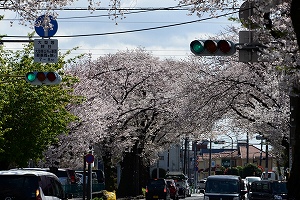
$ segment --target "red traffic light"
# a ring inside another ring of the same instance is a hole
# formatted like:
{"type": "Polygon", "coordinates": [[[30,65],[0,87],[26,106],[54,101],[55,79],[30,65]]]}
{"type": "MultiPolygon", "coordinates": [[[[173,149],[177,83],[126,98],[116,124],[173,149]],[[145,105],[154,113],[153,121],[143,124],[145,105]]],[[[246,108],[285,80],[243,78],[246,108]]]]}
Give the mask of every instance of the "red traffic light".
{"type": "Polygon", "coordinates": [[[62,79],[61,79],[60,75],[56,72],[28,72],[25,76],[25,80],[29,83],[33,85],[55,85],[60,83],[62,79]]]}
{"type": "Polygon", "coordinates": [[[232,46],[230,42],[225,40],[220,40],[218,43],[218,49],[225,54],[229,53],[231,50],[232,46]]]}
{"type": "Polygon", "coordinates": [[[193,53],[198,56],[226,56],[233,55],[236,51],[235,45],[233,42],[226,40],[195,40],[190,43],[190,48],[192,52],[193,53]]]}
{"type": "Polygon", "coordinates": [[[48,72],[47,75],[47,79],[52,82],[56,80],[57,78],[57,77],[56,73],[52,72],[48,72]]]}
{"type": "Polygon", "coordinates": [[[46,80],[46,76],[44,72],[39,72],[36,74],[36,78],[40,81],[45,81],[46,80]]]}
{"type": "Polygon", "coordinates": [[[212,54],[216,52],[218,49],[218,45],[215,41],[211,40],[206,40],[204,43],[204,47],[208,52],[212,54]]]}

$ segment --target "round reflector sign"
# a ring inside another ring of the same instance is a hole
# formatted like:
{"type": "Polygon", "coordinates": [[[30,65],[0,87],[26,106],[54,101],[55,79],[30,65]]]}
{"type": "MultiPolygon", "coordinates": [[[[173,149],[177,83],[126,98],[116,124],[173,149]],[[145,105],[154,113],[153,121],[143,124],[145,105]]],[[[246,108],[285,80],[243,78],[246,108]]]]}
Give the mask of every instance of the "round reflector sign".
{"type": "Polygon", "coordinates": [[[86,157],[86,162],[90,164],[94,162],[94,156],[91,154],[87,154],[86,157]]]}

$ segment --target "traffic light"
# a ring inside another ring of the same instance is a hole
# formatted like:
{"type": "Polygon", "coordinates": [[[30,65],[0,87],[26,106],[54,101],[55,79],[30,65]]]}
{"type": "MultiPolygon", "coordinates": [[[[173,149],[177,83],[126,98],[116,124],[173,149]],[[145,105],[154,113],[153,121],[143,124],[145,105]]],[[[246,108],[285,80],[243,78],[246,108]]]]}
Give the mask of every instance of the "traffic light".
{"type": "Polygon", "coordinates": [[[33,85],[56,85],[60,83],[62,79],[61,80],[61,76],[57,73],[55,72],[28,72],[25,77],[25,80],[29,83],[33,85]]]}
{"type": "Polygon", "coordinates": [[[195,40],[190,43],[190,48],[191,52],[198,56],[228,56],[233,55],[236,51],[235,45],[233,42],[226,40],[195,40]]]}

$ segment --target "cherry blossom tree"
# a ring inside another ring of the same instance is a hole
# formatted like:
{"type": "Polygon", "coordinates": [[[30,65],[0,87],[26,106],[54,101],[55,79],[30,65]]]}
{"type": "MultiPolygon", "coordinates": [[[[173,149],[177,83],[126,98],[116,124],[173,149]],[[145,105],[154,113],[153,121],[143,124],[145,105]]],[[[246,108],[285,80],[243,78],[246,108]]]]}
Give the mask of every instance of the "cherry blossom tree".
{"type": "Polygon", "coordinates": [[[188,70],[181,62],[169,60],[161,61],[142,49],[138,49],[104,56],[94,61],[87,59],[67,67],[66,71],[82,80],[74,88],[75,95],[85,97],[85,102],[80,105],[70,105],[69,109],[82,120],[77,123],[73,123],[70,127],[70,134],[61,138],[61,145],[57,145],[46,153],[50,155],[53,151],[56,158],[64,157],[59,163],[66,163],[62,160],[74,159],[80,165],[82,156],[89,150],[89,146],[93,147],[96,156],[104,160],[106,176],[110,172],[109,168],[120,162],[122,169],[122,176],[118,192],[118,196],[130,196],[136,194],[135,187],[129,188],[127,182],[138,182],[142,173],[137,166],[150,166],[157,158],[158,152],[162,151],[173,143],[178,143],[184,130],[181,113],[181,107],[185,102],[185,97],[182,90],[185,83],[185,73],[180,73],[188,70]],[[69,151],[58,156],[56,152],[64,152],[69,151]]]}
{"type": "MultiPolygon", "coordinates": [[[[76,157],[77,151],[81,153],[88,150],[91,145],[110,161],[117,162],[124,159],[124,152],[146,155],[150,152],[163,149],[164,144],[163,137],[159,138],[155,131],[159,130],[162,135],[167,131],[159,127],[167,128],[175,132],[181,130],[187,134],[198,133],[208,133],[214,125],[214,122],[223,117],[232,117],[236,120],[236,124],[256,132],[266,135],[275,145],[280,143],[274,138],[281,138],[288,133],[288,97],[292,88],[292,92],[298,91],[299,85],[298,81],[300,32],[300,27],[298,22],[300,3],[296,0],[274,0],[262,1],[254,0],[255,12],[251,19],[257,26],[255,30],[257,42],[267,47],[261,49],[260,64],[243,64],[226,60],[220,60],[207,63],[194,60],[180,63],[195,67],[206,66],[205,70],[200,71],[203,76],[196,76],[196,73],[182,73],[189,78],[181,79],[184,84],[179,85],[180,91],[171,84],[167,84],[166,78],[157,79],[157,83],[153,85],[142,84],[150,79],[146,76],[139,76],[131,90],[122,84],[128,83],[131,74],[125,73],[122,68],[111,69],[116,77],[111,76],[112,73],[104,72],[100,74],[86,74],[86,70],[78,70],[78,77],[89,79],[84,84],[78,85],[77,92],[87,99],[87,103],[82,105],[86,108],[82,113],[82,107],[69,107],[83,120],[71,126],[71,133],[68,138],[80,144],[82,150],[67,143],[61,143],[72,150],[71,157],[76,157]],[[148,139],[154,137],[147,153],[145,148],[138,148],[150,144],[142,141],[150,141],[138,134],[142,130],[140,126],[150,128],[145,131],[150,131],[148,139]],[[168,92],[177,92],[157,95],[157,93],[151,90],[156,86],[162,87],[168,92]],[[111,85],[120,86],[117,91],[105,84],[100,77],[109,79],[111,85]],[[176,93],[181,95],[176,102],[164,97],[176,93]],[[93,85],[106,92],[90,90],[93,85]],[[124,79],[121,83],[115,82],[122,74],[124,79]],[[158,109],[158,105],[169,105],[162,110],[158,109]],[[156,129],[148,125],[146,121],[156,125],[156,129]],[[128,100],[133,92],[135,98],[128,100]],[[166,89],[168,86],[175,90],[166,89]],[[98,99],[101,94],[101,100],[98,99]]],[[[59,8],[73,2],[71,1],[49,2],[42,2],[28,1],[24,2],[2,1],[3,8],[17,11],[26,21],[33,21],[41,14],[39,8],[44,8],[51,14],[53,8],[59,8]]],[[[197,13],[200,17],[202,12],[210,12],[214,15],[220,9],[239,6],[237,1],[219,0],[203,0],[199,1],[187,0],[180,0],[180,4],[194,5],[191,11],[197,13]]],[[[297,168],[299,160],[296,156],[299,148],[295,146],[294,161],[290,181],[293,186],[299,185],[297,178],[297,168]]],[[[121,0],[111,0],[111,7],[116,10],[121,4],[121,0]]],[[[95,65],[95,61],[86,60],[81,63],[91,67],[95,65]]],[[[149,162],[155,158],[154,153],[147,157],[149,162]]],[[[297,196],[292,187],[289,188],[290,193],[297,196]]],[[[89,4],[89,8],[93,9],[97,4],[89,4]]],[[[152,63],[161,63],[154,59],[152,63]]],[[[296,127],[296,136],[299,131],[296,127]]],[[[106,64],[107,69],[111,66],[106,64]]],[[[298,135],[295,140],[299,141],[298,135]]],[[[55,11],[52,15],[56,16],[55,11]]]]}
{"type": "MultiPolygon", "coordinates": [[[[281,95],[285,92],[286,95],[281,97],[281,102],[288,101],[288,96],[292,93],[299,91],[299,82],[297,81],[299,76],[299,67],[300,27],[298,22],[299,16],[300,2],[296,0],[280,0],[258,1],[254,0],[255,14],[251,17],[252,23],[256,23],[256,28],[257,40],[262,44],[266,45],[268,48],[262,50],[263,52],[261,61],[268,61],[268,64],[273,65],[274,69],[282,71],[280,84],[279,85],[283,90],[279,91],[281,95]]],[[[204,11],[208,11],[213,13],[217,10],[230,6],[234,6],[231,1],[219,0],[221,1],[214,1],[206,0],[200,1],[184,0],[179,3],[195,5],[191,12],[196,12],[199,16],[204,11]]],[[[297,168],[299,165],[298,151],[299,149],[298,145],[300,140],[299,136],[299,128],[296,127],[295,136],[296,141],[295,143],[293,155],[293,165],[289,180],[289,195],[295,198],[300,198],[299,194],[295,188],[300,185],[298,178],[299,176],[297,168]]],[[[268,123],[263,126],[270,133],[275,130],[278,131],[286,131],[284,135],[288,135],[288,129],[281,129],[273,124],[268,123]]],[[[277,118],[277,125],[283,123],[282,121],[278,120],[283,118],[277,118]]],[[[289,117],[287,114],[284,122],[288,121],[289,117]]],[[[274,139],[273,133],[269,138],[274,139]]]]}

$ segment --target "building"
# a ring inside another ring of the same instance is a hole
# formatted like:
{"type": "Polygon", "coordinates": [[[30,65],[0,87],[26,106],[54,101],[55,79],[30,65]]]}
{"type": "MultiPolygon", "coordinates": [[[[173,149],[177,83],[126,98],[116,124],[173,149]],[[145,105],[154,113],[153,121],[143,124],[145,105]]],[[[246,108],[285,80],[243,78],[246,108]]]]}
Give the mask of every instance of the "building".
{"type": "Polygon", "coordinates": [[[181,146],[179,144],[173,145],[169,150],[159,153],[159,158],[158,162],[154,165],[150,167],[150,176],[159,177],[159,175],[161,178],[162,174],[160,175],[157,173],[157,172],[161,170],[165,172],[170,171],[182,171],[181,155],[182,149],[181,151],[181,146]]]}
{"type": "MultiPolygon", "coordinates": [[[[207,142],[205,143],[197,144],[195,148],[192,144],[184,153],[185,149],[179,143],[173,146],[167,151],[159,153],[159,159],[157,163],[150,167],[150,176],[155,177],[163,177],[166,172],[171,171],[185,171],[185,173],[190,179],[199,180],[208,176],[216,173],[222,166],[226,168],[231,167],[244,166],[248,163],[252,163],[265,168],[266,164],[266,153],[262,150],[253,145],[249,144],[247,149],[247,142],[240,142],[237,144],[237,148],[227,149],[211,149],[207,148],[208,144],[207,142]],[[209,172],[209,163],[211,162],[211,170],[209,172]],[[211,161],[210,160],[210,151],[211,153],[211,161]],[[246,155],[248,150],[248,156],[246,155]],[[186,157],[184,160],[184,155],[186,157]]],[[[276,162],[272,155],[268,154],[268,169],[271,170],[276,167],[276,162]]]]}
{"type": "MultiPolygon", "coordinates": [[[[230,167],[243,166],[247,165],[248,163],[252,163],[265,168],[266,164],[266,153],[260,149],[254,146],[249,144],[247,149],[247,143],[237,143],[237,149],[203,149],[202,151],[203,153],[197,157],[198,167],[199,179],[206,178],[209,174],[214,175],[220,168],[222,166],[226,168],[230,167]],[[211,169],[209,172],[209,162],[211,162],[211,169]],[[248,156],[246,155],[248,151],[248,156]]],[[[269,170],[273,169],[276,165],[273,156],[269,154],[268,157],[268,168],[269,170]]]]}

